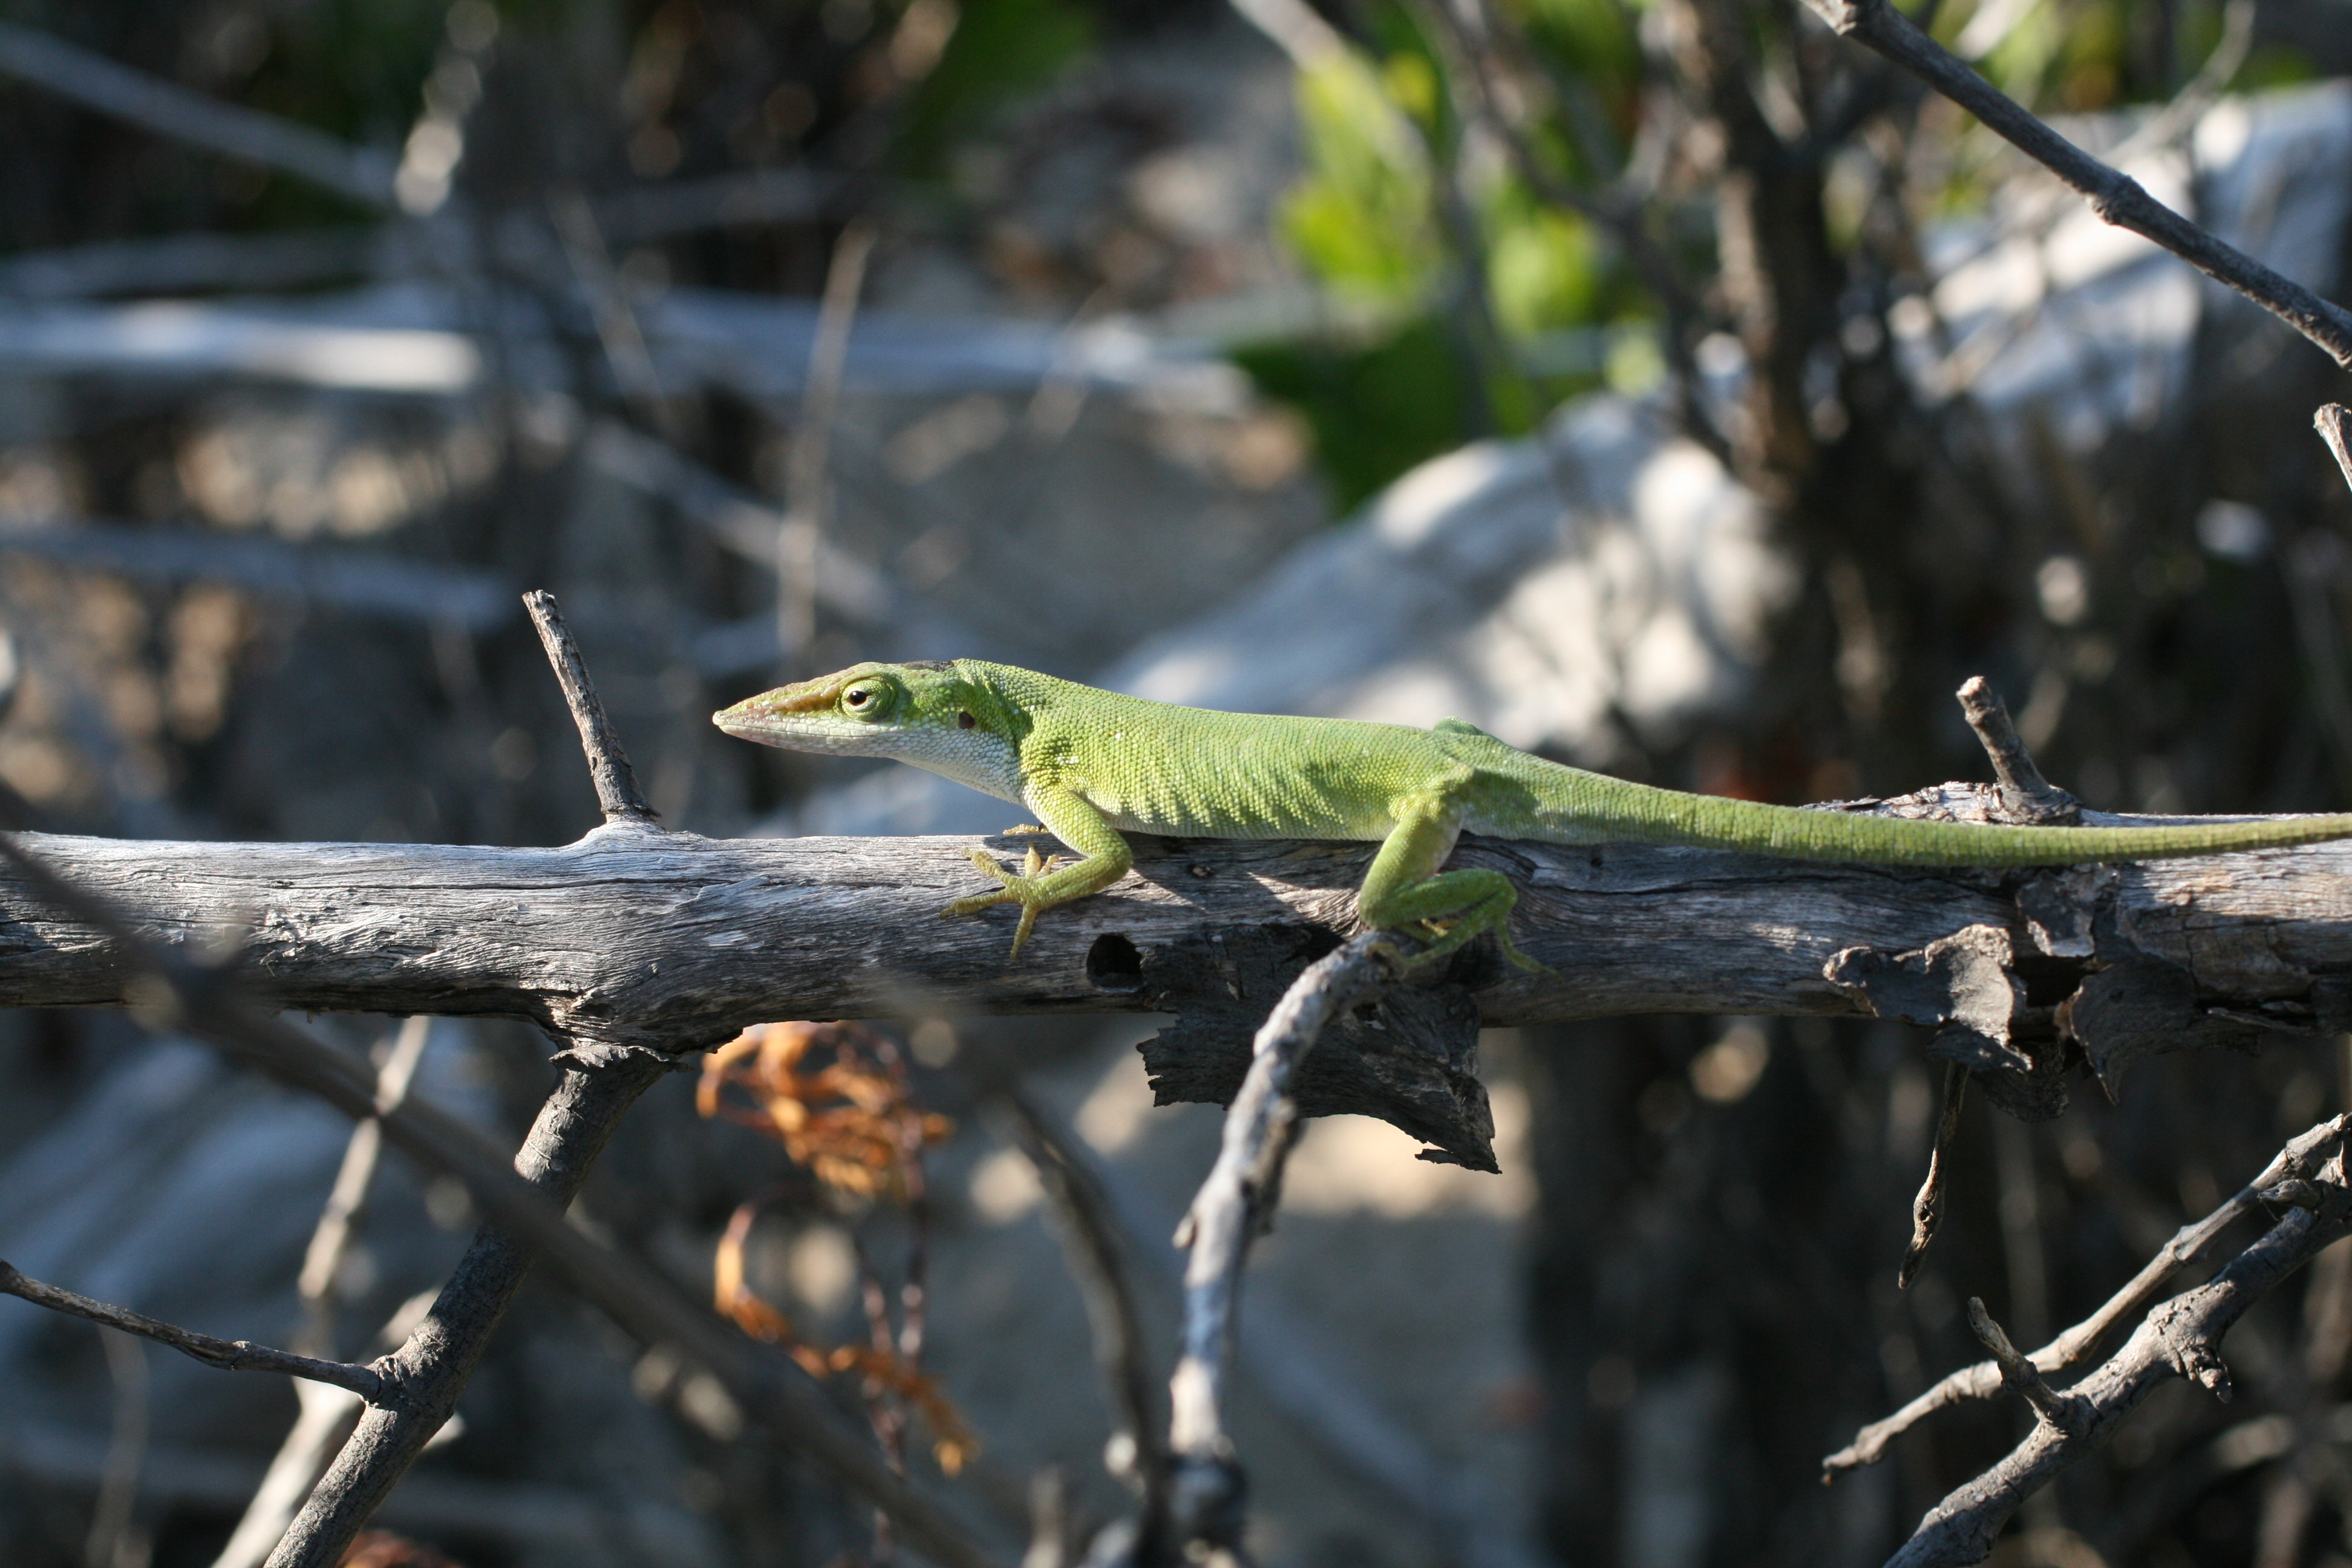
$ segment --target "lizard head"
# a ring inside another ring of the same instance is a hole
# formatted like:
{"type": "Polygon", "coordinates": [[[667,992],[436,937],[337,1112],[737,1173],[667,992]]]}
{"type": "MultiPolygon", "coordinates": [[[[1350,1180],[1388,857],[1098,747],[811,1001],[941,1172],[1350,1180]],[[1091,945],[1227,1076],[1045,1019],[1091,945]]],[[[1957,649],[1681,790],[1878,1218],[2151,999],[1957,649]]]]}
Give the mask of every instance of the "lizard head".
{"type": "Polygon", "coordinates": [[[714,714],[712,722],[731,735],[789,751],[892,757],[991,791],[1008,772],[1017,772],[1004,707],[993,690],[953,663],[917,661],[903,663],[865,662],[835,673],[772,689],[714,714]]]}

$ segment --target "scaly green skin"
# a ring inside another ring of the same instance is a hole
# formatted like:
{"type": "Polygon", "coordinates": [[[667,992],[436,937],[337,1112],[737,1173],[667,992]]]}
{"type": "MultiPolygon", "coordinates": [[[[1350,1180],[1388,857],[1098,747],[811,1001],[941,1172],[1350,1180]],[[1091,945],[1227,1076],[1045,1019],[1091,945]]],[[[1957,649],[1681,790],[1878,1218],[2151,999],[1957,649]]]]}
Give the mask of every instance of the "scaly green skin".
{"type": "Polygon", "coordinates": [[[1376,930],[1414,928],[1433,940],[1412,962],[1424,964],[1491,931],[1513,963],[1538,969],[1511,944],[1507,925],[1517,891],[1498,870],[1439,870],[1461,833],[1559,843],[1642,842],[1708,847],[1801,858],[1905,866],[2026,867],[2209,854],[2352,837],[2352,815],[2140,828],[1990,826],[1811,811],[1653,788],[1544,761],[1452,719],[1430,730],[1351,721],[1237,714],[1159,703],[979,660],[949,663],[869,663],[756,696],[713,717],[729,734],[792,750],[894,757],[1024,806],[1082,859],[1066,866],[1031,851],[1017,874],[977,848],[971,857],[1002,889],[953,901],[941,912],[959,916],[1008,901],[1022,906],[1012,951],[1017,955],[1042,910],[1103,890],[1132,866],[1123,830],[1174,837],[1360,840],[1381,843],[1359,894],[1360,916],[1376,930]]]}

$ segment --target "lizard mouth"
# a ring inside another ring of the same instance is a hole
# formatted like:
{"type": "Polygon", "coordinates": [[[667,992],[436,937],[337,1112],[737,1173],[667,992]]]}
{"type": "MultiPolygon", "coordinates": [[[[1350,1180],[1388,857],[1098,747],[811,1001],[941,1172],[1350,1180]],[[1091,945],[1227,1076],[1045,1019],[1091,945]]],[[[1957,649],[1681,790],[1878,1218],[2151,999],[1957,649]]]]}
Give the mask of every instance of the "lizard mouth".
{"type": "Polygon", "coordinates": [[[807,732],[807,722],[794,722],[796,717],[831,712],[845,677],[834,675],[779,688],[746,700],[712,715],[714,724],[730,735],[757,742],[776,736],[807,732]]]}

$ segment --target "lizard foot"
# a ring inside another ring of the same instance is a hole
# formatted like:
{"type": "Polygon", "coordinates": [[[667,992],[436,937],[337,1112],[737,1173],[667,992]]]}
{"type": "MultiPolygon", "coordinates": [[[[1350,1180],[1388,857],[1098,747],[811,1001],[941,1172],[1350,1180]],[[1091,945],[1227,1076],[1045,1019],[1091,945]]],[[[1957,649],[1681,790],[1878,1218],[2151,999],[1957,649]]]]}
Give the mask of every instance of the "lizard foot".
{"type": "Polygon", "coordinates": [[[999,904],[1014,901],[1022,906],[1009,957],[1016,957],[1032,934],[1038,913],[1052,902],[1036,892],[1036,883],[1057,865],[1060,857],[1045,858],[1034,847],[1027,851],[1022,871],[1017,874],[1001,865],[986,851],[975,849],[969,852],[971,862],[1003,884],[1001,889],[952,900],[940,910],[942,918],[973,913],[999,904]]]}
{"type": "Polygon", "coordinates": [[[1498,910],[1475,910],[1452,921],[1425,921],[1417,922],[1426,936],[1427,945],[1420,952],[1400,961],[1403,973],[1415,973],[1456,952],[1484,933],[1492,932],[1502,955],[1517,969],[1531,973],[1549,973],[1548,967],[1524,954],[1513,942],[1508,928],[1509,906],[1498,910]]]}

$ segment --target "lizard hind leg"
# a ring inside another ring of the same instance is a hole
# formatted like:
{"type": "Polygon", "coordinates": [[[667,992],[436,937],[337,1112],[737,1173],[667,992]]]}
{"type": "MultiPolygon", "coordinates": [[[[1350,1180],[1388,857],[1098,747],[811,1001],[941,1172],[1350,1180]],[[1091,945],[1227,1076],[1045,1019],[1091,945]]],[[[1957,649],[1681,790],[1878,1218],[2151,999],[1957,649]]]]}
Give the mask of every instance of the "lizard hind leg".
{"type": "Polygon", "coordinates": [[[1518,895],[1504,873],[1485,868],[1439,871],[1460,833],[1460,810],[1440,797],[1422,797],[1403,810],[1370,868],[1359,895],[1359,913],[1365,923],[1381,931],[1417,926],[1443,931],[1407,963],[1408,970],[1420,970],[1491,931],[1506,959],[1520,969],[1538,973],[1543,967],[1519,952],[1509,934],[1508,920],[1518,895]]]}

